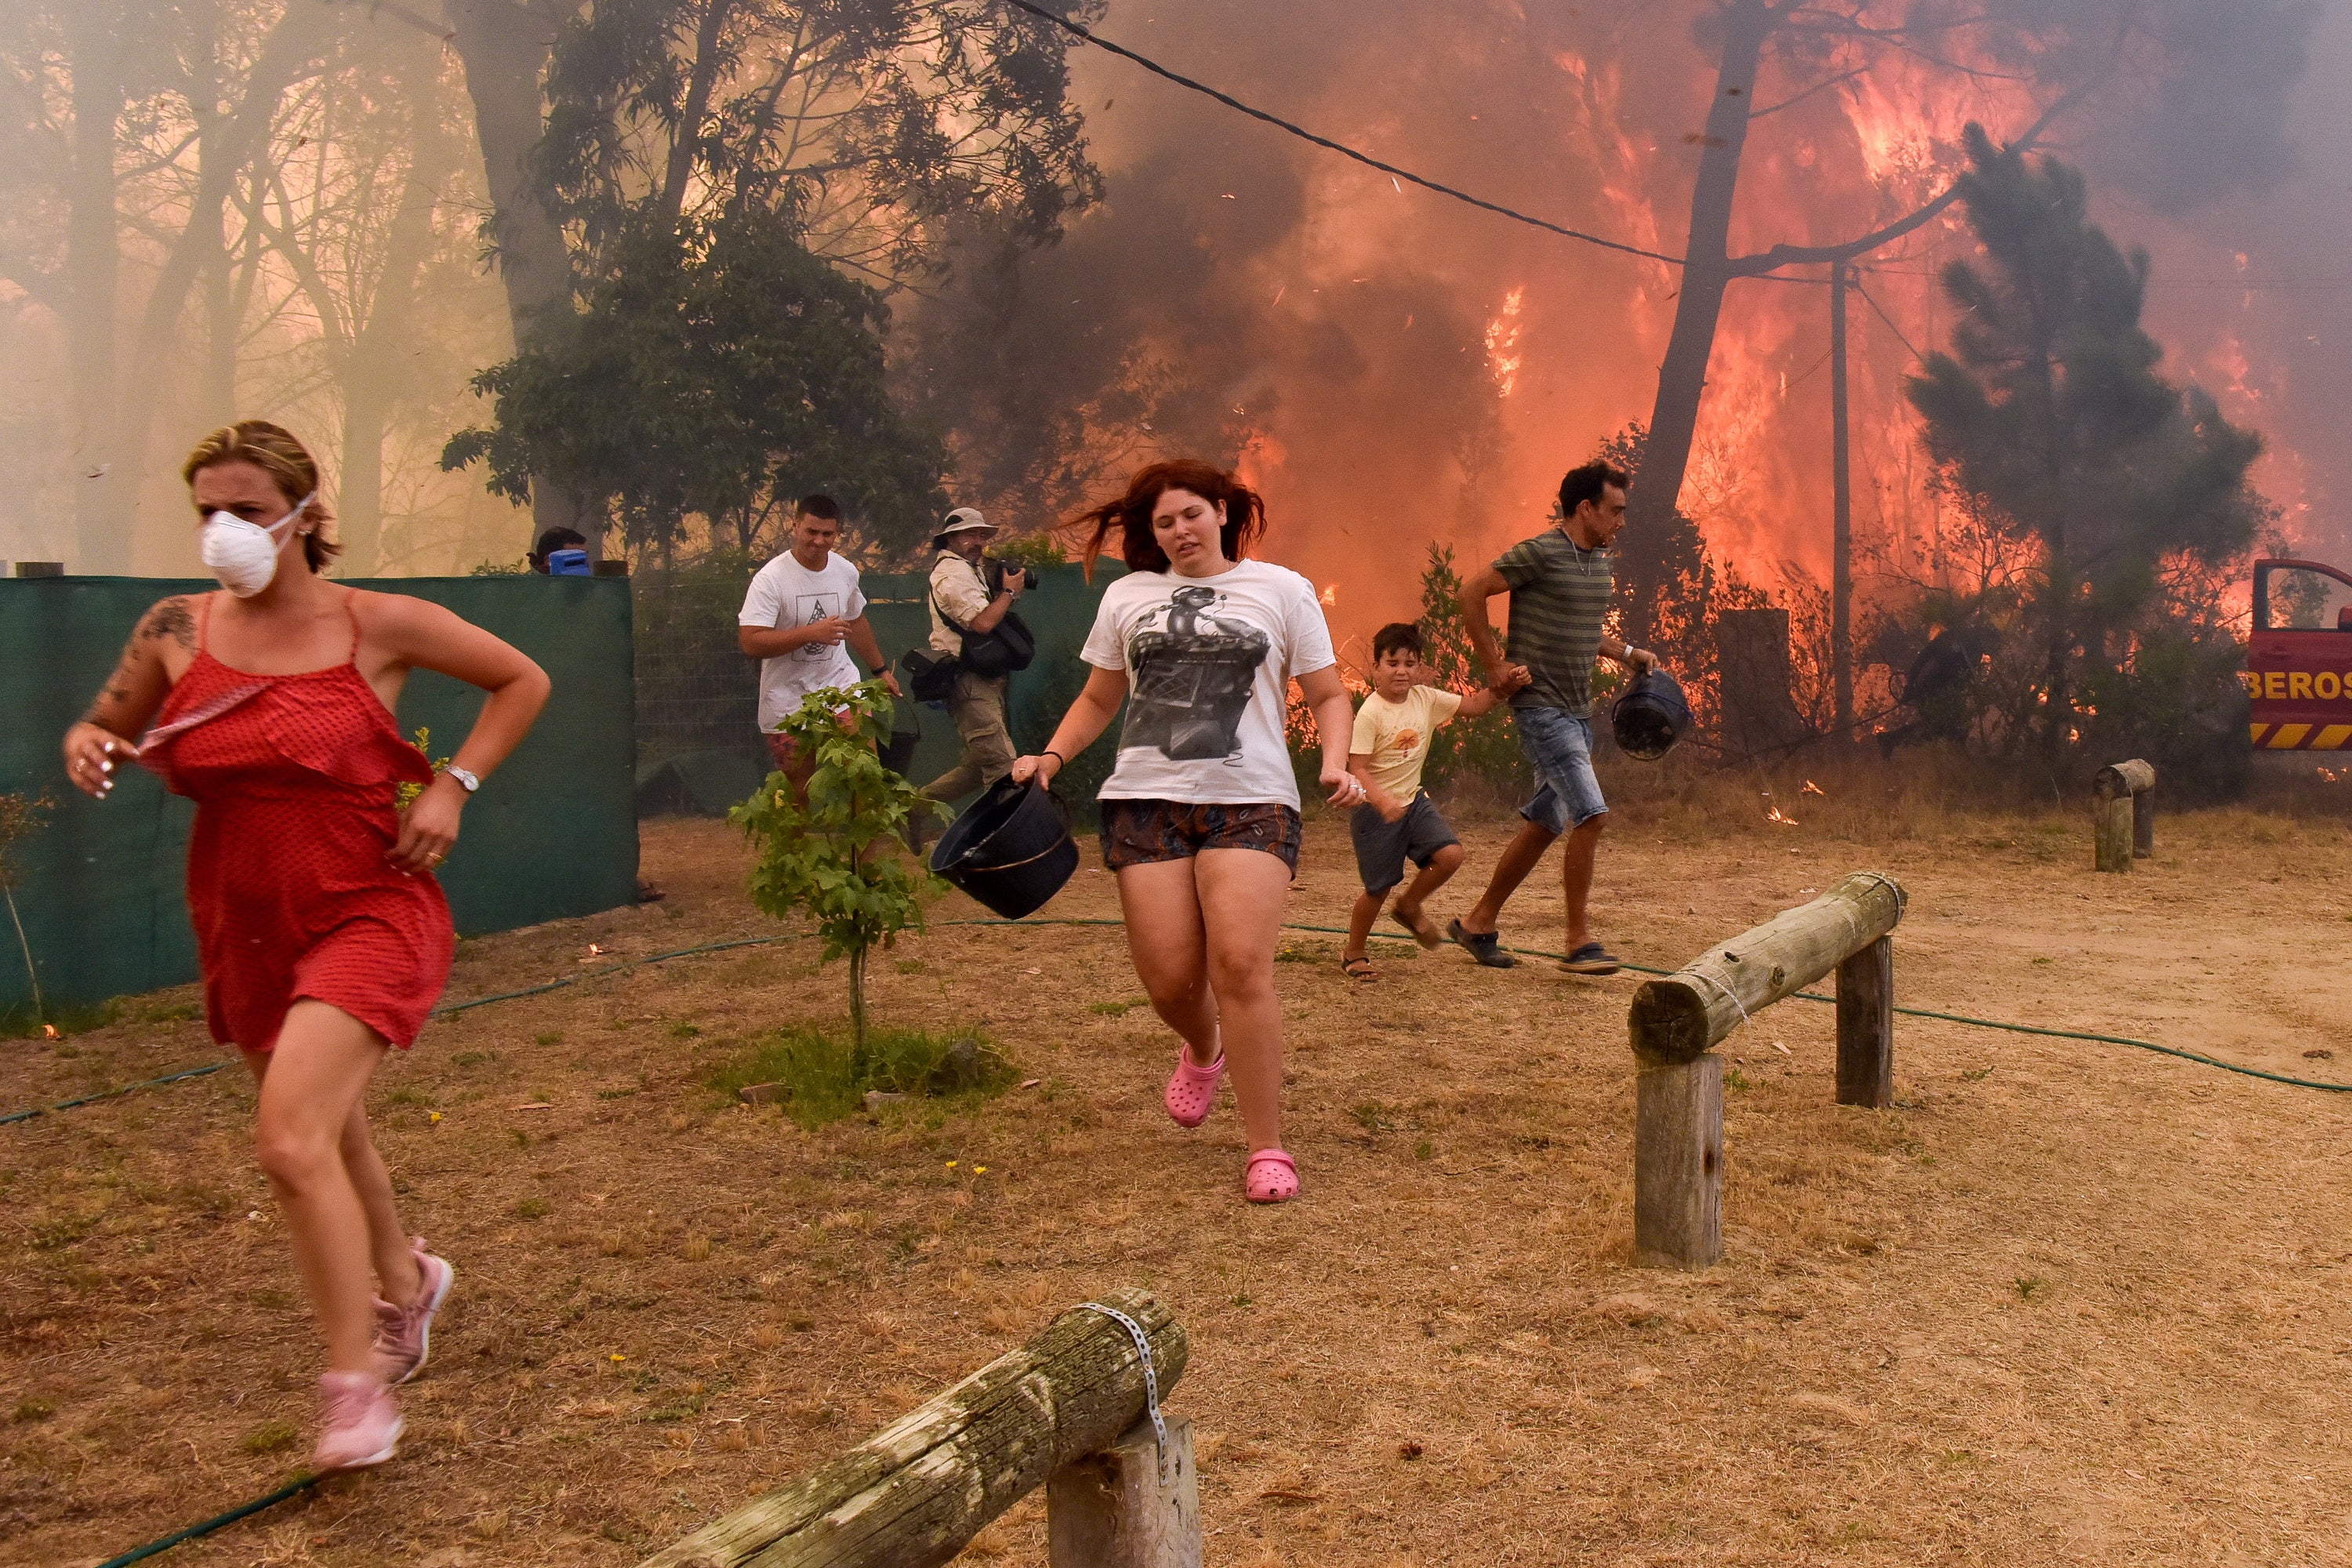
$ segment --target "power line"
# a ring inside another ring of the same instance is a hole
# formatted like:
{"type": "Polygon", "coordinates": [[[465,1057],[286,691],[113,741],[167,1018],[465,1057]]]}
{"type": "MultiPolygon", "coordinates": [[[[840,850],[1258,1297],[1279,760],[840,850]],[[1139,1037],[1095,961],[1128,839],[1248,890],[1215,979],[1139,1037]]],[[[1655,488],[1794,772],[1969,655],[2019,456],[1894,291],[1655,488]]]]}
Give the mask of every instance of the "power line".
{"type": "Polygon", "coordinates": [[[1911,354],[1915,362],[1923,362],[1925,357],[1896,324],[1884,308],[1863,288],[1858,279],[1853,279],[1849,286],[1862,298],[1911,354]]]}
{"type": "Polygon", "coordinates": [[[1374,157],[1251,105],[1200,81],[1179,73],[1135,51],[1105,39],[1081,25],[1027,0],[1006,0],[1007,4],[1041,19],[1083,41],[1133,62],[1158,76],[1301,139],[1427,190],[1556,235],[1636,257],[1682,267],[1683,258],[1561,226],[1478,197],[1374,157]]]}

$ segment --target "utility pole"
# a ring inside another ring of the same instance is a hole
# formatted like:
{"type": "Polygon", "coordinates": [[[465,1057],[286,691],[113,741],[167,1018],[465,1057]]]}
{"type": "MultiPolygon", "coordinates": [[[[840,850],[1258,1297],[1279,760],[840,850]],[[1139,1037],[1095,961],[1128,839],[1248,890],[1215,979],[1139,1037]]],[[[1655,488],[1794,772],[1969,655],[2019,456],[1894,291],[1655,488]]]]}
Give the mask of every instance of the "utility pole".
{"type": "Polygon", "coordinates": [[[1832,416],[1832,470],[1833,545],[1832,655],[1834,684],[1834,733],[1841,743],[1853,741],[1853,700],[1852,628],[1852,504],[1850,475],[1847,295],[1852,276],[1852,262],[1842,258],[1831,262],[1831,351],[1832,416]]]}

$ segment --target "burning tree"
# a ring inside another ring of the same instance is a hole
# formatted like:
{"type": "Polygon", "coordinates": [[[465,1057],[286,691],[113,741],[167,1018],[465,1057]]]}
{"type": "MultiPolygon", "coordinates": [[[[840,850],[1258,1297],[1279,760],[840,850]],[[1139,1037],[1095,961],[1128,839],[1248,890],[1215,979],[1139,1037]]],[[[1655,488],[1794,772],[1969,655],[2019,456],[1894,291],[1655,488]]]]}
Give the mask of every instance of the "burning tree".
{"type": "Polygon", "coordinates": [[[2080,696],[2112,727],[2116,699],[2181,707],[2203,736],[2168,736],[2166,750],[2221,741],[2237,650],[2213,650],[2210,618],[2176,616],[2176,577],[2226,567],[2252,542],[2267,510],[2245,482],[2261,438],[2227,423],[2208,394],[2173,384],[2156,371],[2162,351],[2139,324],[2149,266],[2146,252],[2123,253],[2087,216],[2087,188],[2081,174],[2050,158],[2034,162],[1973,130],[1968,143],[1972,167],[1958,186],[1984,262],[1956,261],[1943,273],[1944,289],[1961,314],[1949,353],[1932,353],[1907,390],[1926,421],[1925,444],[1948,483],[1972,500],[1989,530],[2031,547],[2039,570],[2024,580],[2019,605],[2034,674],[2019,691],[2031,709],[2012,717],[2012,733],[2038,731],[2042,752],[2053,765],[2088,715],[2080,696]]]}

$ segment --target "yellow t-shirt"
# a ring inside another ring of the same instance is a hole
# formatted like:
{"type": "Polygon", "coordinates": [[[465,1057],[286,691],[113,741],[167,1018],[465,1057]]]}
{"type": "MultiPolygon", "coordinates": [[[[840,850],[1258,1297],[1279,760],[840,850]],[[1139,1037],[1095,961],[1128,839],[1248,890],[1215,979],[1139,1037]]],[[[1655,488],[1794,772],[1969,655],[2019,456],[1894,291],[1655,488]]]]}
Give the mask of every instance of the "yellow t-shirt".
{"type": "Polygon", "coordinates": [[[1421,780],[1435,729],[1451,721],[1463,702],[1462,697],[1451,690],[1416,684],[1403,700],[1392,702],[1375,692],[1367,696],[1357,712],[1349,753],[1370,757],[1370,771],[1375,783],[1400,801],[1408,804],[1421,793],[1421,780]]]}

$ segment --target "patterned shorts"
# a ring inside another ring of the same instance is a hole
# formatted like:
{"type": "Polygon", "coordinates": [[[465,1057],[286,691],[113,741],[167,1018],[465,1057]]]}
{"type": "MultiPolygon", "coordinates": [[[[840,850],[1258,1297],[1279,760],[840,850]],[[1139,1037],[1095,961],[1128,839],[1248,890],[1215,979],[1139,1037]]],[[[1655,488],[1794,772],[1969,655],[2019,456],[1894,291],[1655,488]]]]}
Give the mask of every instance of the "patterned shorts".
{"type": "Polygon", "coordinates": [[[1269,803],[1225,805],[1148,799],[1105,799],[1099,802],[1101,842],[1106,868],[1115,872],[1131,866],[1192,858],[1204,849],[1257,849],[1278,857],[1296,875],[1302,842],[1303,824],[1300,813],[1293,807],[1269,803]]]}

